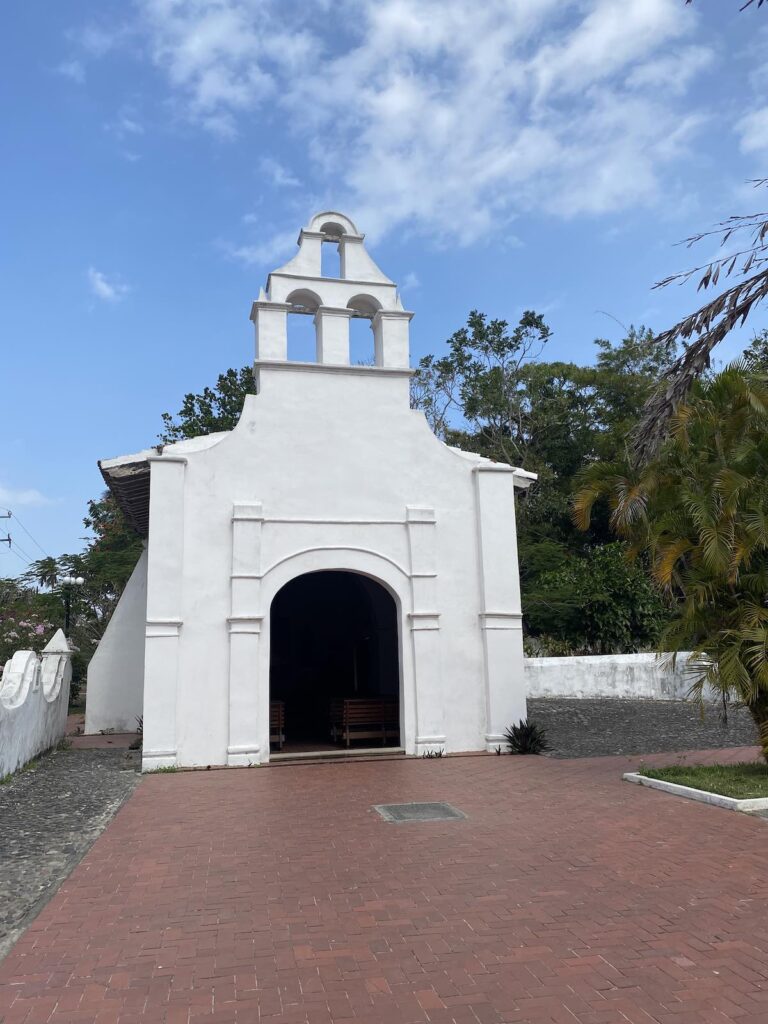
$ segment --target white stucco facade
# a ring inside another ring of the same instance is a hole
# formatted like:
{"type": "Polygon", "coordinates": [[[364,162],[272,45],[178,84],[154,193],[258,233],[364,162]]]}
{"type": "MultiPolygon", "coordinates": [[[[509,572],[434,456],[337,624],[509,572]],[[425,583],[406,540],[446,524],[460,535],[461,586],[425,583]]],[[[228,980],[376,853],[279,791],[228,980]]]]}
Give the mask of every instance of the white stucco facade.
{"type": "Polygon", "coordinates": [[[236,429],[102,462],[102,472],[125,509],[147,532],[145,612],[140,564],[97,653],[89,678],[87,724],[100,728],[118,727],[135,710],[138,678],[143,678],[144,767],[248,765],[269,760],[271,607],[282,587],[305,574],[334,571],[361,575],[380,584],[392,598],[396,609],[400,744],[412,756],[441,747],[445,752],[494,749],[508,724],[526,716],[514,488],[528,486],[531,475],[447,447],[432,434],[422,413],[409,409],[409,324],[412,314],[403,309],[395,286],[372,262],[353,223],[337,213],[317,215],[300,234],[298,256],[270,277],[251,313],[256,329],[256,394],[248,396],[236,429]],[[317,363],[298,363],[287,360],[286,316],[294,311],[313,316],[317,332],[317,363]],[[353,315],[370,319],[377,357],[375,366],[349,365],[349,321],[353,315]],[[341,248],[341,279],[320,277],[320,245],[329,241],[341,248]]]}

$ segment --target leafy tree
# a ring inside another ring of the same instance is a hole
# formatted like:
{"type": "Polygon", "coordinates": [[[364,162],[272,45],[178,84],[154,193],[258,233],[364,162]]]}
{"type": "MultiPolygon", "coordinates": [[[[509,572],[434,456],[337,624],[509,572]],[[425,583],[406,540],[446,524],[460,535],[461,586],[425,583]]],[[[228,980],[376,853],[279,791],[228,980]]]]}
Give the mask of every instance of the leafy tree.
{"type": "Polygon", "coordinates": [[[587,654],[625,653],[653,648],[668,618],[668,610],[659,590],[652,584],[642,566],[627,561],[623,544],[614,543],[591,548],[584,557],[568,559],[560,565],[537,576],[526,597],[525,612],[529,632],[540,638],[534,643],[528,642],[532,652],[546,654],[553,650],[570,653],[587,654]]]}
{"type": "Polygon", "coordinates": [[[0,579],[0,667],[18,650],[33,650],[39,653],[53,634],[57,626],[56,620],[51,618],[51,603],[40,599],[36,591],[19,580],[9,579],[0,579]]]}
{"type": "Polygon", "coordinates": [[[607,502],[612,529],[630,545],[630,552],[647,557],[653,578],[674,603],[674,613],[659,642],[663,651],[691,650],[695,676],[691,692],[701,700],[706,683],[721,694],[724,702],[739,701],[749,709],[757,726],[764,756],[768,758],[768,373],[744,359],[717,373],[695,381],[688,400],[680,404],[670,420],[670,432],[656,456],[640,468],[619,464],[598,464],[585,471],[573,506],[577,526],[587,529],[596,504],[607,502]]]}
{"type": "Polygon", "coordinates": [[[256,392],[252,366],[248,365],[238,370],[230,368],[218,377],[214,388],[205,387],[201,394],[188,393],[176,418],[167,412],[162,414],[164,430],[159,436],[162,443],[168,443],[221,431],[231,430],[238,422],[246,394],[256,392]]]}
{"type": "MultiPolygon", "coordinates": [[[[539,481],[519,503],[518,538],[526,629],[530,635],[547,635],[563,652],[599,648],[595,633],[587,630],[584,609],[603,586],[606,614],[615,608],[615,621],[606,634],[608,649],[622,643],[627,651],[652,644],[656,625],[644,625],[624,609],[601,570],[605,562],[589,561],[591,548],[613,541],[606,514],[594,517],[588,537],[575,530],[569,505],[576,475],[586,464],[623,457],[626,441],[659,377],[675,358],[674,346],[659,342],[649,330],[630,328],[619,345],[598,338],[596,364],[587,366],[540,360],[551,335],[541,315],[528,310],[513,329],[505,320],[490,320],[483,314],[473,310],[465,327],[451,335],[446,356],[422,358],[415,377],[411,402],[423,409],[435,432],[447,442],[537,472],[539,481]],[[575,579],[585,585],[573,591],[559,629],[545,609],[567,601],[562,588],[575,579]],[[628,638],[623,622],[629,621],[636,634],[628,638]]],[[[632,583],[642,590],[642,572],[634,572],[632,583]]],[[[649,595],[646,586],[641,600],[653,603],[658,595],[649,595]]],[[[627,583],[626,603],[638,597],[627,583]]]]}

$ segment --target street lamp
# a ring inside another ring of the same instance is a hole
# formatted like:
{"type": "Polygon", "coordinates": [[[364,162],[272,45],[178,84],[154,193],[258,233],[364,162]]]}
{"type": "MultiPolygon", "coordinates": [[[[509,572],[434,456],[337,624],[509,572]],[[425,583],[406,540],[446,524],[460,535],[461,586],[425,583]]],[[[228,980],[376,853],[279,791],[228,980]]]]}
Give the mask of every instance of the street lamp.
{"type": "Polygon", "coordinates": [[[84,578],[79,576],[77,577],[68,576],[60,578],[60,582],[63,588],[65,608],[65,617],[64,634],[68,637],[70,629],[71,599],[72,591],[72,586],[82,586],[85,582],[84,578]]]}

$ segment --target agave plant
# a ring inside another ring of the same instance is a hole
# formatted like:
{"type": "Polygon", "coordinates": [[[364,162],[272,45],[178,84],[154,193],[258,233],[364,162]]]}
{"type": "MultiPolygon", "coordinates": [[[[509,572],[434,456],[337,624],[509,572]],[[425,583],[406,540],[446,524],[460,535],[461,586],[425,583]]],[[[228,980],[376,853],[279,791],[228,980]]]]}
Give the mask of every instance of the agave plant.
{"type": "Polygon", "coordinates": [[[679,406],[670,422],[670,433],[655,458],[639,469],[597,463],[584,472],[573,506],[575,524],[586,529],[596,502],[607,500],[614,531],[629,542],[630,555],[646,555],[654,581],[673,598],[675,612],[660,641],[660,649],[674,653],[691,650],[692,696],[701,700],[708,684],[722,697],[724,706],[733,701],[748,708],[757,727],[764,757],[768,760],[768,375],[745,360],[696,382],[687,401],[679,406]]]}
{"type": "Polygon", "coordinates": [[[504,734],[510,754],[525,755],[531,755],[540,754],[550,749],[546,736],[546,730],[530,719],[524,719],[509,727],[504,734]]]}

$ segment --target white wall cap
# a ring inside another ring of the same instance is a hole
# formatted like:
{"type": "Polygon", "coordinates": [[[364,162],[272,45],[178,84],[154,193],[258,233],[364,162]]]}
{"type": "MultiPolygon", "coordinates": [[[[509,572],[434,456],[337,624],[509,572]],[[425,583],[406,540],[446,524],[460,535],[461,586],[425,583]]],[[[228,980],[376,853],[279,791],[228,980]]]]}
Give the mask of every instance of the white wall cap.
{"type": "MultiPolygon", "coordinates": [[[[318,284],[329,283],[359,286],[364,289],[373,286],[377,288],[396,289],[397,285],[389,279],[375,280],[359,278],[336,278],[287,272],[280,269],[271,272],[268,276],[267,283],[268,290],[271,291],[271,279],[276,278],[293,281],[314,282],[318,284]]],[[[281,306],[282,304],[266,302],[271,306],[281,306]]]]}
{"type": "Polygon", "coordinates": [[[416,371],[410,368],[372,366],[352,364],[333,364],[284,360],[254,360],[254,370],[264,369],[315,373],[320,372],[359,375],[370,375],[378,377],[388,376],[395,377],[412,377],[416,371]]]}
{"type": "Polygon", "coordinates": [[[538,480],[538,474],[533,473],[516,467],[514,471],[515,477],[515,484],[519,489],[526,490],[535,482],[538,480]]]}
{"type": "Polygon", "coordinates": [[[41,652],[42,655],[51,654],[68,654],[72,652],[68,641],[62,629],[58,629],[54,634],[51,639],[41,652]]]}
{"type": "Polygon", "coordinates": [[[263,287],[260,293],[260,298],[252,303],[249,319],[252,321],[256,320],[258,310],[263,309],[275,311],[283,311],[287,312],[293,309],[292,304],[275,302],[268,299],[264,293],[263,287]],[[264,298],[261,297],[264,294],[264,298]]]}
{"type": "Polygon", "coordinates": [[[405,320],[410,321],[416,315],[410,311],[406,311],[402,309],[394,310],[382,310],[377,310],[372,319],[375,324],[379,320],[387,319],[394,320],[405,320]]]}

